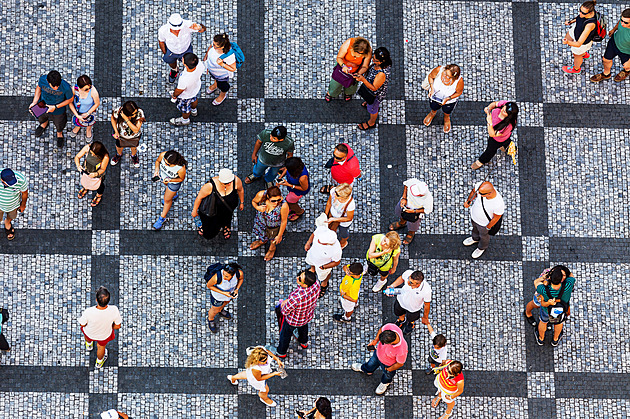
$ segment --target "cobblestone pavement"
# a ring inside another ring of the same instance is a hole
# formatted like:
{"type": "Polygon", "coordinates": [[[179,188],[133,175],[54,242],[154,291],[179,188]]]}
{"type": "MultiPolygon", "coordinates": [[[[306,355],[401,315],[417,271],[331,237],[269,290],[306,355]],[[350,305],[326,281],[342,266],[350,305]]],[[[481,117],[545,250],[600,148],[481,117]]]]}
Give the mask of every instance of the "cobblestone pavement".
{"type": "MultiPolygon", "coordinates": [[[[625,418],[630,416],[630,328],[627,298],[630,292],[629,130],[629,82],[592,84],[587,77],[599,71],[605,43],[595,45],[581,75],[564,75],[559,67],[570,63],[570,51],[559,43],[566,28],[561,22],[577,13],[578,2],[361,0],[302,2],[279,0],[198,1],[150,0],[11,0],[3,2],[0,31],[3,59],[0,63],[0,166],[23,171],[29,177],[31,194],[25,214],[16,219],[16,240],[1,238],[0,301],[13,315],[3,329],[13,349],[0,357],[1,417],[34,418],[92,418],[113,406],[137,418],[292,418],[294,409],[311,405],[319,394],[331,398],[336,418],[437,418],[445,408],[430,409],[434,381],[423,373],[429,343],[428,332],[419,326],[409,338],[410,356],[385,396],[374,396],[379,377],[365,377],[350,370],[350,363],[368,358],[364,347],[379,326],[394,319],[392,299],[369,291],[373,283],[366,279],[355,321],[348,325],[333,322],[331,315],[339,311],[336,294],[341,272],[335,269],[331,290],[320,302],[311,329],[311,346],[304,350],[292,343],[287,361],[288,378],[269,381],[276,408],[266,408],[246,382],[234,389],[224,377],[243,367],[248,345],[276,343],[277,329],[270,307],[291,289],[297,269],[304,265],[303,245],[325,200],[315,190],[303,200],[309,214],[291,227],[274,260],[265,264],[262,251],[249,251],[254,210],[249,206],[236,217],[233,238],[208,241],[198,238],[189,215],[196,190],[224,165],[245,177],[251,170],[250,154],[258,131],[285,123],[317,186],[326,180],[323,164],[341,136],[357,150],[365,174],[357,186],[358,205],[344,262],[363,258],[372,234],[386,230],[407,177],[425,178],[434,192],[435,207],[410,247],[403,249],[399,273],[408,267],[423,269],[434,290],[430,322],[450,340],[452,356],[465,364],[466,387],[454,410],[454,418],[625,418]],[[81,135],[58,150],[50,128],[41,139],[32,135],[37,123],[26,113],[38,76],[56,68],[72,84],[83,72],[91,76],[103,99],[93,134],[113,152],[108,115],[123,100],[134,98],[147,114],[140,168],[131,167],[128,153],[119,165],[108,169],[104,201],[95,209],[76,197],[79,179],[71,159],[86,141],[81,135]],[[189,127],[173,129],[167,121],[178,112],[169,100],[166,70],[157,48],[157,29],[174,11],[208,26],[208,33],[193,36],[193,50],[202,55],[215,32],[228,31],[247,56],[225,104],[212,106],[213,95],[202,94],[198,116],[189,127]],[[514,138],[520,148],[516,166],[501,152],[490,176],[508,204],[503,229],[480,260],[473,261],[461,242],[468,234],[468,215],[461,205],[472,182],[486,178],[488,168],[472,173],[468,168],[486,144],[484,106],[495,99],[514,99],[522,109],[514,138]],[[362,35],[391,52],[394,61],[393,78],[377,129],[360,133],[354,125],[367,117],[359,102],[322,101],[339,44],[350,35],[362,35]],[[545,268],[558,263],[567,264],[577,277],[571,315],[559,347],[537,346],[520,313],[533,293],[533,279],[545,268]],[[86,355],[76,320],[102,284],[109,288],[123,315],[123,325],[103,369],[94,370],[95,354],[86,355]],[[429,107],[419,86],[429,68],[452,62],[460,64],[467,87],[453,115],[453,132],[443,134],[440,115],[429,129],[421,123],[429,107]],[[220,332],[213,336],[204,322],[210,298],[201,278],[208,263],[234,259],[245,267],[245,286],[232,308],[234,320],[219,320],[220,332]],[[190,160],[189,176],[162,232],[150,230],[160,210],[162,189],[149,181],[158,152],[173,147],[190,160]]],[[[625,5],[608,1],[598,7],[614,25],[625,5]]],[[[246,203],[263,184],[246,186],[246,203]]]]}

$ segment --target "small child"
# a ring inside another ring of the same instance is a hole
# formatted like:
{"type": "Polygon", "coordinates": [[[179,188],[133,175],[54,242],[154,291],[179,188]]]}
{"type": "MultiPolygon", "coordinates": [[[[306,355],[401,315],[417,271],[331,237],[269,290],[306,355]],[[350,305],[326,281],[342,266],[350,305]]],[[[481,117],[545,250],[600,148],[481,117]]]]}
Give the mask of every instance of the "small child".
{"type": "Polygon", "coordinates": [[[341,305],[344,311],[344,314],[334,314],[333,319],[338,322],[347,323],[351,322],[351,317],[357,304],[361,283],[366,270],[361,263],[356,262],[344,266],[343,269],[346,274],[342,280],[340,287],[340,299],[341,305]]]}
{"type": "Polygon", "coordinates": [[[434,368],[445,365],[447,360],[447,352],[446,339],[444,335],[440,334],[436,334],[434,330],[429,323],[427,326],[430,336],[433,341],[429,352],[428,361],[430,365],[424,372],[428,375],[432,373],[434,368]]]}

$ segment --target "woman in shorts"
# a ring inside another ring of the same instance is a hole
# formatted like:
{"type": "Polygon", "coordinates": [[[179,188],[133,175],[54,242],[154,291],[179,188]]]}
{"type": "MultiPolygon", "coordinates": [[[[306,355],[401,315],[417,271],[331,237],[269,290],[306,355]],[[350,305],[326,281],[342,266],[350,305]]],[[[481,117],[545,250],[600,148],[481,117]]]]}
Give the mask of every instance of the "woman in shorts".
{"type": "Polygon", "coordinates": [[[368,250],[366,256],[368,263],[368,273],[373,276],[379,273],[380,277],[372,289],[373,292],[379,292],[387,282],[387,278],[389,274],[394,274],[397,268],[400,252],[401,241],[398,233],[393,230],[385,234],[377,234],[373,236],[368,250]]]}
{"type": "Polygon", "coordinates": [[[216,106],[223,103],[230,88],[229,80],[232,78],[236,69],[236,57],[235,53],[230,54],[222,59],[221,56],[228,53],[232,48],[228,35],[224,33],[215,35],[213,39],[213,43],[208,49],[203,61],[206,68],[215,81],[207,90],[208,95],[212,93],[218,88],[220,92],[218,97],[211,103],[216,106]]]}
{"type": "Polygon", "coordinates": [[[285,365],[277,356],[263,347],[257,345],[248,356],[245,365],[246,370],[240,372],[235,375],[226,376],[232,385],[238,385],[238,380],[242,380],[246,379],[251,386],[258,391],[259,399],[267,406],[273,407],[278,404],[268,397],[269,387],[266,383],[266,380],[272,377],[281,375],[281,371],[272,372],[269,357],[273,358],[282,369],[285,365]]]}
{"type": "Polygon", "coordinates": [[[69,108],[74,115],[72,120],[75,126],[69,135],[72,138],[76,138],[81,128],[86,128],[86,139],[89,143],[92,139],[92,126],[95,122],[94,114],[100,105],[100,99],[98,91],[92,84],[90,77],[86,75],[82,75],[77,79],[77,83],[74,87],[74,100],[70,104],[69,108]]]}
{"type": "Polygon", "coordinates": [[[116,154],[112,159],[111,164],[116,166],[122,157],[123,148],[129,147],[131,151],[131,159],[134,166],[139,168],[139,159],[137,153],[137,149],[142,133],[142,124],[146,121],[144,113],[134,101],[127,101],[120,107],[113,110],[111,117],[111,122],[114,132],[112,135],[116,141],[116,154]]]}
{"type": "Polygon", "coordinates": [[[161,229],[166,219],[166,217],[174,201],[178,200],[178,192],[186,176],[187,161],[176,151],[170,150],[160,154],[156,160],[155,164],[154,179],[156,180],[160,179],[166,186],[163,201],[163,208],[158,220],[154,223],[153,228],[157,230],[161,229]]]}
{"type": "Polygon", "coordinates": [[[455,404],[455,399],[463,393],[464,387],[464,376],[462,370],[463,367],[460,361],[448,360],[446,366],[442,368],[435,380],[434,384],[438,389],[435,397],[432,401],[431,406],[435,409],[439,404],[441,400],[447,404],[447,409],[443,415],[438,419],[446,419],[450,417],[455,404]]]}

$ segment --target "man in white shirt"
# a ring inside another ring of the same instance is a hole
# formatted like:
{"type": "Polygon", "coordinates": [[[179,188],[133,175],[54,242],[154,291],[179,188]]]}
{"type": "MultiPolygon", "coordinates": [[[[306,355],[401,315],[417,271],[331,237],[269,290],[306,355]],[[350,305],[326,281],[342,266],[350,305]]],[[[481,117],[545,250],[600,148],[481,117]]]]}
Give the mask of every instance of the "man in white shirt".
{"type": "Polygon", "coordinates": [[[462,243],[467,247],[479,242],[477,249],[474,250],[472,257],[476,259],[480,257],[489,246],[490,236],[496,234],[501,225],[501,219],[505,209],[505,204],[503,198],[490,182],[477,182],[469,195],[464,205],[465,208],[470,208],[472,226],[472,232],[471,237],[466,238],[462,243]]]}
{"type": "Polygon", "coordinates": [[[312,267],[309,269],[317,274],[318,279],[321,283],[320,298],[326,291],[331,274],[333,268],[341,263],[342,251],[341,246],[334,231],[330,230],[326,225],[321,225],[312,233],[304,248],[307,252],[306,261],[312,267]]]}
{"type": "Polygon", "coordinates": [[[169,82],[173,84],[178,75],[177,62],[187,53],[193,53],[191,42],[192,38],[191,36],[192,32],[197,32],[202,33],[206,31],[206,27],[202,24],[195,23],[189,20],[184,20],[179,13],[174,13],[168,18],[168,23],[160,27],[158,31],[158,36],[159,46],[163,54],[163,61],[167,63],[171,68],[169,75],[169,82]]]}
{"type": "Polygon", "coordinates": [[[172,95],[172,99],[176,104],[177,108],[182,112],[182,116],[177,118],[171,118],[169,122],[173,125],[178,126],[190,125],[190,116],[197,116],[198,95],[201,88],[201,78],[205,71],[204,65],[200,65],[198,57],[193,53],[186,53],[183,58],[184,70],[179,78],[177,86],[172,95]]]}
{"type": "Polygon", "coordinates": [[[429,283],[424,280],[424,274],[420,271],[406,270],[403,274],[394,281],[388,288],[395,288],[404,284],[397,296],[397,299],[394,305],[394,312],[398,319],[395,324],[400,327],[404,334],[410,334],[414,327],[414,322],[420,318],[420,312],[423,311],[422,324],[429,325],[428,316],[430,309],[432,291],[429,283]]]}
{"type": "Polygon", "coordinates": [[[399,217],[399,221],[392,223],[389,228],[391,231],[401,229],[408,225],[408,231],[403,241],[403,244],[410,244],[419,228],[420,223],[424,216],[433,212],[433,197],[426,183],[415,178],[411,178],[403,183],[404,187],[403,194],[395,209],[395,214],[399,217]]]}
{"type": "Polygon", "coordinates": [[[93,342],[97,341],[97,352],[96,369],[102,368],[104,363],[108,356],[106,345],[115,338],[115,334],[114,330],[120,329],[122,320],[118,308],[112,305],[108,305],[110,300],[110,293],[106,288],[101,286],[96,293],[96,297],[97,305],[84,310],[82,316],[78,319],[85,338],[86,349],[88,353],[93,349],[93,342]]]}

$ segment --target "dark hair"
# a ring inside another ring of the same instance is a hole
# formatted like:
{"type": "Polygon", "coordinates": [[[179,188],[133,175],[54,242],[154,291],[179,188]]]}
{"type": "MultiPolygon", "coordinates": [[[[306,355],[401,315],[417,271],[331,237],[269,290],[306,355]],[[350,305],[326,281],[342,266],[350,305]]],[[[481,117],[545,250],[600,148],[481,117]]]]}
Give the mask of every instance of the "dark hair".
{"type": "Polygon", "coordinates": [[[596,1],[594,0],[590,1],[587,1],[585,2],[580,6],[588,10],[588,13],[593,12],[596,4],[596,1]]]}
{"type": "Polygon", "coordinates": [[[180,153],[174,150],[170,150],[165,153],[165,154],[163,158],[170,164],[174,165],[183,166],[187,166],[187,160],[183,158],[180,153]]]}
{"type": "Polygon", "coordinates": [[[421,282],[424,280],[424,274],[420,271],[415,271],[410,275],[410,279],[421,282]]]}
{"type": "Polygon", "coordinates": [[[444,347],[446,344],[446,339],[444,335],[442,334],[437,334],[433,339],[433,345],[434,345],[440,348],[444,347]]]}
{"type": "Polygon", "coordinates": [[[285,160],[285,166],[288,172],[292,177],[298,179],[301,174],[305,166],[302,160],[298,157],[290,157],[285,160]]]}
{"type": "Polygon", "coordinates": [[[550,270],[548,274],[549,279],[552,284],[557,285],[561,283],[563,279],[563,272],[568,278],[570,274],[570,270],[565,266],[561,265],[557,265],[550,270]]]}
{"type": "Polygon", "coordinates": [[[316,274],[308,269],[304,269],[300,274],[300,275],[304,274],[304,284],[308,287],[312,286],[317,280],[317,278],[316,274]]]}
{"type": "Polygon", "coordinates": [[[458,361],[452,361],[447,367],[453,375],[456,376],[462,371],[463,367],[462,363],[458,361]]]}
{"type": "Polygon", "coordinates": [[[228,263],[224,266],[224,270],[232,275],[237,274],[237,278],[238,277],[239,271],[243,269],[242,268],[239,264],[235,262],[230,262],[232,263],[228,263]]]}
{"type": "Polygon", "coordinates": [[[62,81],[62,80],[61,76],[59,72],[55,70],[53,70],[48,73],[47,77],[47,81],[51,86],[56,87],[60,86],[62,81]]]}
{"type": "Polygon", "coordinates": [[[449,64],[444,67],[445,70],[449,70],[451,72],[453,79],[457,79],[460,77],[461,71],[459,66],[455,64],[449,64]]]}
{"type": "MultiPolygon", "coordinates": [[[[123,112],[128,118],[131,118],[134,112],[136,112],[139,108],[137,104],[133,101],[126,101],[121,107],[121,111],[119,112],[118,117],[116,121],[119,124],[123,122],[124,120],[122,116],[123,112]]],[[[137,121],[137,114],[136,116],[136,120],[132,119],[133,122],[137,121]]]]}
{"type": "Polygon", "coordinates": [[[214,36],[213,41],[218,44],[219,47],[223,48],[223,52],[224,54],[228,52],[231,48],[231,44],[228,36],[227,33],[221,33],[223,34],[218,34],[214,36]]]}
{"type": "Polygon", "coordinates": [[[109,154],[103,143],[102,143],[98,141],[94,141],[90,146],[90,150],[96,155],[102,159],[103,159],[107,156],[109,156],[109,154]]]}
{"type": "Polygon", "coordinates": [[[630,18],[630,8],[629,8],[627,9],[626,9],[622,12],[621,16],[626,18],[630,18]]]}
{"type": "Polygon", "coordinates": [[[383,344],[390,344],[397,340],[398,335],[393,331],[389,330],[381,331],[381,332],[379,336],[379,341],[383,344]]]}
{"type": "Polygon", "coordinates": [[[263,197],[264,200],[271,198],[271,197],[282,196],[282,195],[281,191],[279,187],[274,185],[267,189],[263,197]]]}
{"type": "Polygon", "coordinates": [[[189,69],[193,69],[198,65],[199,61],[199,59],[196,54],[192,53],[186,53],[183,57],[184,63],[189,69]]]}
{"type": "Polygon", "coordinates": [[[374,55],[373,55],[377,60],[381,62],[380,67],[383,69],[391,66],[392,62],[389,51],[384,47],[379,47],[374,51],[374,55]]]}
{"type": "Polygon", "coordinates": [[[96,292],[96,296],[97,302],[100,307],[106,307],[108,304],[110,300],[110,294],[108,290],[104,287],[102,286],[98,288],[96,292]]]}
{"type": "Polygon", "coordinates": [[[270,135],[279,139],[283,139],[287,136],[287,131],[286,127],[282,126],[278,126],[271,130],[270,135]]]}
{"type": "Polygon", "coordinates": [[[352,274],[357,275],[362,274],[364,270],[362,263],[356,262],[351,264],[350,264],[348,269],[352,274]]]}
{"type": "Polygon", "coordinates": [[[77,78],[77,86],[80,88],[82,88],[89,85],[89,86],[93,86],[92,81],[89,76],[85,75],[82,75],[77,78]]]}
{"type": "Polygon", "coordinates": [[[349,150],[347,146],[345,144],[341,143],[334,148],[341,152],[345,154],[348,154],[349,150]]]}
{"type": "Polygon", "coordinates": [[[493,127],[495,131],[499,132],[500,131],[507,127],[508,124],[512,125],[512,128],[516,127],[518,112],[519,110],[517,104],[514,102],[508,102],[502,106],[506,109],[507,117],[500,121],[493,127]]]}
{"type": "Polygon", "coordinates": [[[321,397],[317,399],[315,406],[316,406],[316,410],[327,419],[331,419],[332,417],[332,409],[330,400],[325,397],[321,397]]]}

